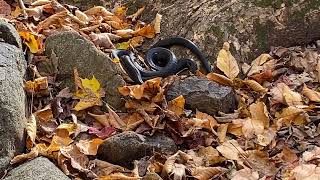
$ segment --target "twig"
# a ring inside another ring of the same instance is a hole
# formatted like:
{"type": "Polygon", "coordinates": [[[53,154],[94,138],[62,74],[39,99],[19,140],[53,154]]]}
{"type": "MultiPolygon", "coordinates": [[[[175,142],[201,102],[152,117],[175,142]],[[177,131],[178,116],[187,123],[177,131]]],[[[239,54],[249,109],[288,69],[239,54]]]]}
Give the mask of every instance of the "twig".
{"type": "Polygon", "coordinates": [[[26,12],[26,8],[24,4],[23,0],[18,0],[19,5],[22,11],[24,18],[27,18],[28,16],[26,12]]]}

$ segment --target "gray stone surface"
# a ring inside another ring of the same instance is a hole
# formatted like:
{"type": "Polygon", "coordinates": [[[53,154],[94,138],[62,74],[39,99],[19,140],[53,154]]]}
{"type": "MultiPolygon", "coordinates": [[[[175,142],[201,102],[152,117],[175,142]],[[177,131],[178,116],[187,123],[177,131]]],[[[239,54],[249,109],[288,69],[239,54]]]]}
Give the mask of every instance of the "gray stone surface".
{"type": "Polygon", "coordinates": [[[9,44],[11,44],[19,48],[22,48],[22,43],[19,35],[16,31],[13,25],[12,25],[5,21],[0,19],[0,42],[5,42],[9,44]]]}
{"type": "MultiPolygon", "coordinates": [[[[23,79],[25,72],[26,67],[24,57],[22,50],[13,45],[15,42],[18,43],[19,37],[12,27],[13,26],[0,22],[0,34],[6,34],[8,39],[4,38],[5,42],[0,42],[0,140],[0,173],[8,166],[11,159],[17,154],[23,152],[25,145],[25,136],[24,129],[26,124],[25,111],[25,95],[23,87],[23,79]]],[[[18,44],[15,45],[19,46],[18,44]]]]}
{"type": "Polygon", "coordinates": [[[181,95],[183,95],[186,100],[186,108],[190,108],[194,110],[197,109],[202,112],[214,115],[219,111],[226,112],[231,112],[237,108],[237,103],[236,99],[235,94],[232,88],[220,85],[214,82],[204,78],[192,76],[185,79],[174,82],[168,89],[166,96],[167,100],[171,100],[181,95]]]}
{"type": "Polygon", "coordinates": [[[77,34],[73,32],[62,32],[48,37],[45,43],[46,50],[45,51],[46,55],[49,56],[51,61],[57,58],[57,63],[58,73],[57,80],[63,82],[62,86],[72,87],[74,86],[73,69],[77,68],[79,75],[83,78],[89,78],[91,79],[93,75],[98,79],[102,86],[106,91],[106,96],[105,100],[113,107],[117,109],[123,107],[123,102],[117,88],[124,85],[125,83],[122,77],[121,78],[119,67],[108,58],[107,54],[104,53],[96,48],[92,42],[77,34]]]}
{"type": "Polygon", "coordinates": [[[114,164],[122,165],[127,167],[132,168],[132,163],[134,160],[138,160],[145,156],[150,155],[155,151],[161,152],[167,154],[172,154],[177,151],[177,147],[172,139],[162,134],[156,134],[150,137],[144,136],[131,131],[127,132],[124,132],[111,137],[107,139],[104,143],[99,146],[98,153],[98,158],[114,164]]]}
{"type": "Polygon", "coordinates": [[[51,161],[46,158],[42,157],[37,157],[39,158],[34,159],[19,166],[11,170],[8,174],[4,180],[70,180],[70,178],[65,175],[59,168],[54,165],[51,161]]]}

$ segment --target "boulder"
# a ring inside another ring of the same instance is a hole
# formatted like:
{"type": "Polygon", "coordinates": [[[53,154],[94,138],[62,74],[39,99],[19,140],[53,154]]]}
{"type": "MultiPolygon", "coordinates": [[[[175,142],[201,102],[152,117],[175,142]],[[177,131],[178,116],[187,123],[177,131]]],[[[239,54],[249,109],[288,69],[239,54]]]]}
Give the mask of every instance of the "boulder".
{"type": "Polygon", "coordinates": [[[62,81],[62,86],[67,87],[74,87],[73,69],[77,67],[80,77],[85,78],[92,78],[92,75],[96,77],[106,91],[106,96],[105,101],[113,107],[117,109],[123,107],[124,102],[122,100],[117,88],[124,85],[125,82],[121,76],[119,67],[113,62],[111,60],[108,55],[97,49],[94,44],[75,32],[62,32],[48,37],[45,43],[45,52],[48,57],[50,57],[50,61],[55,61],[57,58],[57,66],[58,72],[57,81],[62,81]]]}
{"type": "Polygon", "coordinates": [[[121,165],[132,169],[132,164],[134,160],[138,160],[145,156],[152,155],[153,152],[156,151],[166,154],[172,154],[177,151],[177,147],[172,139],[162,134],[156,134],[150,137],[138,134],[134,132],[128,131],[130,132],[124,132],[116,135],[109,138],[99,146],[97,157],[102,160],[115,164],[121,165]]]}
{"type": "MultiPolygon", "coordinates": [[[[191,0],[121,0],[129,8],[129,14],[146,5],[146,9],[140,18],[144,21],[149,22],[154,19],[156,13],[162,14],[161,35],[149,42],[152,43],[160,39],[172,36],[181,36],[189,39],[195,42],[203,51],[212,63],[216,61],[218,51],[222,48],[223,42],[228,41],[231,43],[231,52],[239,62],[245,62],[249,63],[259,55],[264,52],[269,52],[271,46],[281,46],[288,47],[307,44],[315,40],[320,39],[320,22],[320,1],[308,0],[292,1],[276,0],[278,1],[266,0],[231,0],[227,1],[207,0],[201,0],[197,1],[191,0]]],[[[112,0],[112,2],[119,2],[120,0],[112,0]]],[[[148,43],[145,48],[149,47],[148,43]]]]}
{"type": "Polygon", "coordinates": [[[214,115],[219,111],[227,113],[232,112],[237,108],[237,102],[236,98],[235,93],[231,87],[223,86],[216,83],[205,78],[192,76],[174,82],[168,89],[166,95],[167,100],[171,100],[181,95],[183,95],[186,101],[186,107],[194,110],[197,109],[202,112],[214,115]]]}
{"type": "Polygon", "coordinates": [[[37,157],[39,158],[34,159],[19,166],[11,170],[8,174],[4,179],[5,180],[56,180],[70,180],[70,178],[68,177],[57,167],[49,160],[47,158],[41,157],[37,157]]]}
{"type": "Polygon", "coordinates": [[[10,24],[0,21],[0,38],[3,38],[4,42],[0,42],[0,113],[0,163],[0,173],[4,171],[9,164],[11,159],[16,155],[23,152],[25,145],[25,132],[24,130],[26,125],[25,110],[26,105],[23,80],[25,73],[26,64],[22,50],[19,48],[21,45],[21,41],[18,34],[10,24]]]}

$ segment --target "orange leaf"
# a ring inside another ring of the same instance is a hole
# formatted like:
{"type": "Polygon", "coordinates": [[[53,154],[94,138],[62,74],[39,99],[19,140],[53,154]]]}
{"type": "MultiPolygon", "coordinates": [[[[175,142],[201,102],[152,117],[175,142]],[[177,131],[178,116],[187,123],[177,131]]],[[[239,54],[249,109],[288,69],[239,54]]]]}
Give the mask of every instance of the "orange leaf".
{"type": "Polygon", "coordinates": [[[168,109],[173,112],[177,115],[179,116],[183,114],[184,112],[185,99],[184,98],[181,94],[180,96],[168,102],[168,109]]]}
{"type": "Polygon", "coordinates": [[[97,152],[99,145],[104,141],[98,138],[96,138],[92,140],[81,140],[77,143],[76,144],[77,148],[78,147],[80,151],[81,152],[86,155],[93,155],[93,156],[97,154],[97,152]]]}

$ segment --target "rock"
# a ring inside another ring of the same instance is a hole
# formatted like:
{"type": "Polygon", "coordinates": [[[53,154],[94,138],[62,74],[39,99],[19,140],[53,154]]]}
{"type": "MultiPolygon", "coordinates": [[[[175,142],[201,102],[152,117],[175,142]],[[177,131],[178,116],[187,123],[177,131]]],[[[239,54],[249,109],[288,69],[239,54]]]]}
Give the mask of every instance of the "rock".
{"type": "Polygon", "coordinates": [[[19,35],[15,29],[14,26],[5,21],[0,19],[0,42],[5,42],[9,44],[13,45],[19,48],[22,48],[22,45],[21,40],[19,35]]]}
{"type": "Polygon", "coordinates": [[[24,132],[26,123],[25,112],[25,97],[23,80],[25,72],[26,64],[22,50],[18,48],[20,40],[19,36],[12,26],[1,21],[0,24],[0,37],[7,35],[4,38],[5,42],[0,42],[0,113],[0,162],[0,174],[8,166],[10,161],[14,156],[23,152],[25,145],[25,134],[24,132]]]}
{"type": "Polygon", "coordinates": [[[144,136],[133,132],[124,132],[113,136],[109,138],[99,146],[98,153],[98,158],[102,160],[112,163],[124,166],[132,169],[132,163],[134,160],[138,160],[145,156],[152,155],[153,152],[156,151],[166,154],[172,154],[177,151],[177,147],[172,139],[162,134],[156,134],[151,137],[144,136]]]}
{"type": "Polygon", "coordinates": [[[13,169],[9,172],[7,176],[4,180],[50,180],[70,180],[70,178],[68,177],[57,167],[49,160],[47,158],[41,157],[37,157],[39,158],[34,159],[19,166],[13,169]]]}
{"type": "Polygon", "coordinates": [[[102,6],[106,3],[102,0],[61,0],[58,2],[67,4],[72,5],[78,7],[82,10],[86,10],[92,7],[97,6],[102,6]]]}
{"type": "Polygon", "coordinates": [[[186,101],[186,108],[190,108],[194,110],[197,109],[202,112],[214,115],[219,111],[226,112],[224,113],[231,112],[237,108],[237,103],[236,99],[235,94],[232,88],[220,85],[216,83],[205,78],[193,76],[174,82],[168,89],[166,96],[169,101],[181,95],[183,95],[186,101]]]}
{"type": "Polygon", "coordinates": [[[146,9],[142,15],[142,21],[151,22],[157,12],[162,15],[161,34],[153,42],[166,37],[175,36],[181,36],[189,39],[195,42],[203,51],[211,62],[215,62],[218,51],[222,48],[223,42],[227,41],[231,42],[231,51],[235,58],[241,62],[250,62],[263,52],[269,52],[271,46],[282,46],[289,47],[297,45],[301,45],[309,43],[320,38],[320,12],[319,14],[320,1],[300,0],[302,1],[292,1],[252,0],[237,0],[223,1],[209,0],[205,1],[183,0],[122,0],[129,8],[133,12],[145,5],[146,9]],[[137,1],[140,6],[136,5],[137,1]]]}
{"type": "Polygon", "coordinates": [[[80,77],[85,78],[92,78],[93,75],[98,79],[102,86],[106,91],[106,96],[105,100],[113,107],[117,109],[123,107],[124,102],[122,100],[117,88],[124,85],[125,81],[121,78],[119,67],[114,63],[111,60],[106,54],[96,48],[94,44],[78,34],[74,32],[63,32],[48,37],[45,43],[45,52],[52,62],[57,58],[57,65],[58,73],[57,80],[63,82],[61,86],[68,87],[74,87],[73,73],[73,69],[77,67],[80,77]]]}

